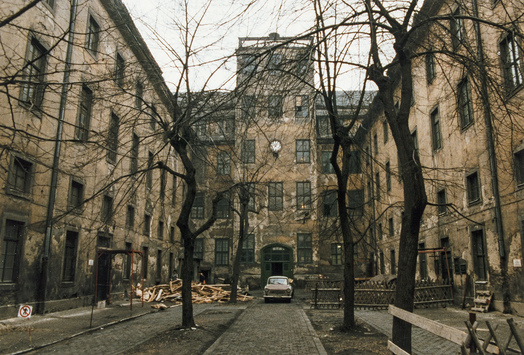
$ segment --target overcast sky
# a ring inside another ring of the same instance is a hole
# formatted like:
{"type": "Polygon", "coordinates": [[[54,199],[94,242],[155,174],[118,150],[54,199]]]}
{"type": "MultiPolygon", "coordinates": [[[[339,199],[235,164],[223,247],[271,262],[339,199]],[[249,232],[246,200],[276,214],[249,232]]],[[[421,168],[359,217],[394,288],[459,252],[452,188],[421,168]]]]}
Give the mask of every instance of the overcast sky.
{"type": "MultiPolygon", "coordinates": [[[[192,90],[201,90],[207,79],[212,78],[206,88],[212,89],[221,88],[233,89],[234,85],[232,78],[236,68],[236,58],[224,59],[233,55],[238,45],[238,37],[265,36],[272,32],[277,32],[282,36],[295,36],[307,30],[313,23],[313,14],[304,10],[306,4],[299,0],[265,0],[261,1],[239,0],[189,0],[189,13],[193,18],[190,31],[194,31],[197,19],[202,18],[195,43],[190,81],[192,90]],[[210,7],[204,16],[203,6],[209,3],[210,7]],[[218,68],[217,72],[213,73],[218,68]]],[[[185,31],[176,26],[185,22],[185,12],[180,0],[123,0],[159,65],[170,88],[174,89],[180,76],[175,52],[181,56],[184,52],[183,42],[185,31]]]]}

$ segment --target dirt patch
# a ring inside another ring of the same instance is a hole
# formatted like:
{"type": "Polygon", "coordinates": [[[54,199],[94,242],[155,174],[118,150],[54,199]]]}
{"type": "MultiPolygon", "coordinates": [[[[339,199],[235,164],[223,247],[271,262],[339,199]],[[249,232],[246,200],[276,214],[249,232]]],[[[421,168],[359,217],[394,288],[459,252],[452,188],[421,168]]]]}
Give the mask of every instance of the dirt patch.
{"type": "Polygon", "coordinates": [[[185,329],[178,327],[169,330],[159,334],[154,338],[127,352],[125,354],[167,354],[188,355],[201,354],[214,343],[217,338],[227,329],[242,312],[242,310],[237,308],[228,309],[226,305],[223,309],[209,309],[193,317],[197,326],[192,329],[185,329]]]}
{"type": "Polygon", "coordinates": [[[390,353],[387,349],[387,337],[373,329],[366,324],[357,320],[357,325],[354,329],[347,330],[342,327],[343,317],[343,310],[306,310],[306,313],[325,349],[328,354],[342,354],[363,355],[380,354],[389,355],[390,353]]]}

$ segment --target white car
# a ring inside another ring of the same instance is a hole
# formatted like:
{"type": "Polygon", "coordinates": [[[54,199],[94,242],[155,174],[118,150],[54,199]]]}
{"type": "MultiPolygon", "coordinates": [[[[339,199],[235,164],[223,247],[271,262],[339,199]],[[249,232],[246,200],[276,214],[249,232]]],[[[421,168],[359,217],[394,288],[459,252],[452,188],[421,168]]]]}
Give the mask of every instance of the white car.
{"type": "Polygon", "coordinates": [[[283,276],[272,276],[267,279],[267,283],[264,289],[264,299],[266,303],[273,299],[284,299],[289,303],[293,297],[294,293],[292,284],[292,280],[287,277],[283,276]]]}

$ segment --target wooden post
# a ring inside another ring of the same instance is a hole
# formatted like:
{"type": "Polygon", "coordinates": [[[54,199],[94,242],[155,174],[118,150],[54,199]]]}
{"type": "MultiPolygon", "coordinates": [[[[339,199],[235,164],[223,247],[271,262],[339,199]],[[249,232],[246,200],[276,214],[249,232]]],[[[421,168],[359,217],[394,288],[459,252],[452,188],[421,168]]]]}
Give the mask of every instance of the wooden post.
{"type": "Polygon", "coordinates": [[[521,336],[518,334],[517,329],[513,320],[513,318],[511,318],[506,320],[514,337],[519,347],[521,352],[524,354],[524,342],[521,336]]]}
{"type": "MultiPolygon", "coordinates": [[[[471,337],[470,338],[469,348],[471,353],[475,353],[476,351],[476,346],[474,341],[473,340],[473,334],[470,333],[471,337]]],[[[469,323],[473,325],[476,321],[476,313],[472,312],[469,312],[469,323]]]]}
{"type": "Polygon", "coordinates": [[[318,283],[319,282],[315,283],[314,301],[314,305],[315,309],[318,309],[318,283]]]}

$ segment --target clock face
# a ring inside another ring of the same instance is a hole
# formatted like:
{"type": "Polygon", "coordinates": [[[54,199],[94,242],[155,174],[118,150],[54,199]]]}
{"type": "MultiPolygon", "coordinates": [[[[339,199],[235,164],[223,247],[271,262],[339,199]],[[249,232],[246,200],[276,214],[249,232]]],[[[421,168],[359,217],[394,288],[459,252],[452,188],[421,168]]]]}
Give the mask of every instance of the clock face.
{"type": "Polygon", "coordinates": [[[279,141],[275,140],[270,143],[270,147],[273,152],[279,152],[281,149],[281,143],[279,141]]]}

